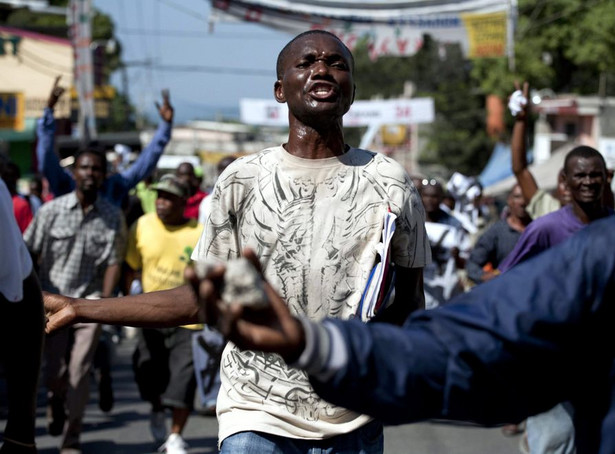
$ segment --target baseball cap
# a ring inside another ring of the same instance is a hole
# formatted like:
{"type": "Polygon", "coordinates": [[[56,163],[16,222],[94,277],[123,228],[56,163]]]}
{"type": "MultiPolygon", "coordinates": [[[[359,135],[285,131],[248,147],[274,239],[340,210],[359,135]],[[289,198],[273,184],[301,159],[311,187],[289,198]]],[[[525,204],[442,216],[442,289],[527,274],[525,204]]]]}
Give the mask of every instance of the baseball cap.
{"type": "Polygon", "coordinates": [[[189,198],[189,188],[180,180],[175,176],[171,174],[166,174],[155,184],[153,185],[153,189],[170,193],[182,198],[189,198]]]}

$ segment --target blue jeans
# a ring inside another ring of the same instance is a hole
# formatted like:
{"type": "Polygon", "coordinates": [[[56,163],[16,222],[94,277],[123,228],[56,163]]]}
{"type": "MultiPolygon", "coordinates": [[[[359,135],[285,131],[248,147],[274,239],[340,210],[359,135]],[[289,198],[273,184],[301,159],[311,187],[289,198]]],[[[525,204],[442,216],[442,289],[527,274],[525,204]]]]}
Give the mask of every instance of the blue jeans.
{"type": "Polygon", "coordinates": [[[380,422],[374,420],[360,428],[347,434],[340,435],[322,440],[296,439],[278,436],[260,432],[240,432],[227,437],[222,443],[220,453],[225,454],[382,454],[384,445],[383,427],[380,422]]]}

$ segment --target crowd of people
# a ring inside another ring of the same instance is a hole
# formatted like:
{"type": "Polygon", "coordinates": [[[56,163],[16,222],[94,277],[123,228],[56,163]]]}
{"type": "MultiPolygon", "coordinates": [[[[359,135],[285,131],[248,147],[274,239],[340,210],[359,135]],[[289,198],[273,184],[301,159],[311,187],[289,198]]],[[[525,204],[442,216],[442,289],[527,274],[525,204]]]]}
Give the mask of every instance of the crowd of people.
{"type": "MultiPolygon", "coordinates": [[[[54,83],[45,109],[38,123],[37,157],[39,176],[33,178],[28,195],[18,192],[19,166],[9,161],[3,164],[1,174],[12,203],[12,213],[44,291],[92,299],[170,288],[183,284],[183,274],[203,227],[197,220],[202,202],[208,194],[203,190],[195,168],[188,162],[180,164],[174,173],[156,177],[157,163],[171,137],[174,112],[167,92],[163,90],[163,102],[158,107],[161,121],[153,138],[134,162],[117,166],[108,161],[109,151],[95,144],[79,149],[70,168],[63,167],[55,151],[55,130],[54,107],[65,91],[58,76],[54,83]],[[142,188],[146,181],[150,183],[149,188],[142,188]]],[[[96,323],[80,323],[46,336],[42,359],[35,362],[42,372],[42,381],[47,393],[47,429],[50,435],[61,436],[60,449],[63,453],[80,452],[80,437],[85,408],[90,396],[89,385],[93,374],[98,382],[99,406],[105,412],[111,411],[114,405],[111,365],[112,352],[103,333],[103,325],[96,323]]],[[[180,436],[193,405],[196,386],[195,374],[192,367],[192,330],[202,329],[202,325],[192,325],[191,329],[145,330],[141,331],[134,354],[134,374],[143,399],[152,404],[151,428],[154,439],[168,447],[167,452],[185,452],[185,444],[180,436]],[[172,424],[168,432],[164,408],[172,408],[172,424]]],[[[5,439],[16,445],[22,437],[10,438],[15,423],[10,423],[5,439]]]]}
{"type": "Polygon", "coordinates": [[[98,368],[99,406],[106,412],[114,407],[108,354],[95,361],[103,324],[141,327],[132,365],[141,397],[151,404],[150,428],[162,451],[172,454],[188,452],[182,433],[192,411],[197,385],[204,375],[197,365],[196,335],[218,328],[216,346],[230,339],[223,351],[213,346],[207,373],[219,370],[217,401],[205,403],[218,417],[220,453],[306,453],[315,448],[330,452],[383,453],[383,424],[440,418],[506,425],[515,434],[527,417],[522,447],[533,454],[611,452],[615,447],[611,375],[614,359],[608,324],[615,313],[609,304],[615,285],[613,196],[606,164],[599,151],[583,145],[568,152],[553,195],[539,187],[524,158],[529,107],[527,83],[514,94],[519,103],[512,133],[512,167],[518,182],[510,189],[502,209],[486,204],[479,181],[456,173],[447,181],[409,176],[400,164],[381,154],[346,145],[341,121],[355,97],[353,54],[336,36],[318,29],[297,35],[279,52],[274,99],[289,106],[288,142],[241,158],[227,157],[218,164],[219,176],[210,195],[203,190],[198,169],[186,161],[172,174],[155,177],[156,164],[170,139],[174,112],[167,91],[159,108],[161,122],[151,142],[131,165],[110,173],[106,154],[93,145],[77,152],[71,172],[62,167],[54,150],[54,107],[64,90],[56,79],[38,128],[37,154],[40,176],[27,199],[17,192],[18,168],[9,163],[2,168],[1,208],[14,214],[1,222],[2,244],[10,242],[11,267],[0,275],[2,322],[13,326],[2,335],[16,335],[14,325],[32,325],[30,381],[14,382],[15,359],[5,353],[8,386],[29,404],[19,410],[11,399],[2,453],[36,452],[33,431],[36,387],[41,364],[48,401],[48,432],[62,437],[61,454],[81,453],[80,438],[92,371],[98,368]],[[261,274],[270,305],[261,310],[220,302],[226,262],[246,256],[261,274]],[[362,306],[372,299],[375,303],[372,320],[361,317],[362,306]],[[191,263],[207,263],[208,275],[197,277],[191,263]],[[40,288],[44,293],[47,321],[44,343],[40,288]],[[48,200],[40,188],[45,180],[54,199],[48,200]],[[385,242],[382,226],[393,220],[385,242]],[[171,426],[167,429],[165,409],[171,409],[171,426]],[[377,288],[375,297],[367,295],[366,287],[377,288]],[[23,307],[41,308],[26,314],[23,307]],[[597,379],[590,385],[585,373],[597,379]]]}

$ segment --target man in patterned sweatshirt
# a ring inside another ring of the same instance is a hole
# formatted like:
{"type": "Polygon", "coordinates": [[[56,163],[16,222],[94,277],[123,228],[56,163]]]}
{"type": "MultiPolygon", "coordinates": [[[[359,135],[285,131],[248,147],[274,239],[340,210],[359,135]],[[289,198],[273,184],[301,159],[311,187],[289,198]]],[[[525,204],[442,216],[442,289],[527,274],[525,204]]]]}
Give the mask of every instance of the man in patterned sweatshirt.
{"type": "MultiPolygon", "coordinates": [[[[274,92],[277,101],[289,105],[289,137],[287,143],[235,161],[221,175],[213,191],[211,213],[192,258],[197,261],[208,260],[224,261],[238,257],[245,247],[256,250],[266,276],[281,292],[292,313],[316,320],[331,317],[346,319],[357,316],[364,291],[375,263],[386,217],[395,216],[395,231],[392,238],[390,257],[396,268],[395,300],[376,315],[376,320],[402,324],[412,310],[423,306],[422,269],[431,258],[424,228],[424,212],[418,193],[402,166],[382,155],[350,147],[344,143],[342,118],[354,100],[354,61],[351,53],[337,37],[324,31],[317,30],[299,34],[279,54],[274,92]]],[[[320,399],[312,389],[305,373],[288,367],[279,356],[253,351],[242,351],[229,343],[222,356],[221,371],[222,384],[217,405],[221,453],[262,452],[291,452],[316,447],[337,452],[347,451],[379,453],[383,450],[382,424],[368,417],[330,404],[320,399]]],[[[78,319],[103,318],[109,322],[148,325],[195,321],[194,296],[188,286],[172,291],[175,300],[184,299],[185,305],[171,307],[167,301],[169,294],[148,294],[149,302],[136,296],[131,300],[106,300],[101,312],[83,307],[78,300],[72,302],[78,319]]],[[[51,297],[49,303],[59,302],[61,298],[51,297]]]]}

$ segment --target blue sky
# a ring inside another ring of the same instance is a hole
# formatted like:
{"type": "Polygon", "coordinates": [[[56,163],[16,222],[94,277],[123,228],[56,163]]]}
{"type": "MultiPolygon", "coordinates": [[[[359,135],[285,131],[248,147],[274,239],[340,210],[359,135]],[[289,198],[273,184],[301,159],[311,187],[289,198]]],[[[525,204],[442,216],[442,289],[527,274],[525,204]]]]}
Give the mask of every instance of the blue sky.
{"type": "MultiPolygon", "coordinates": [[[[112,17],[116,28],[116,34],[123,47],[122,59],[128,64],[129,93],[132,102],[140,112],[155,116],[154,101],[160,100],[160,89],[169,88],[178,124],[193,119],[213,119],[217,114],[227,117],[238,117],[239,100],[243,98],[259,98],[272,99],[275,76],[275,61],[280,50],[293,36],[250,23],[216,23],[211,34],[208,27],[212,9],[208,0],[94,0],[94,6],[112,17]]],[[[118,88],[123,87],[120,73],[116,72],[111,82],[118,88]]]]}

